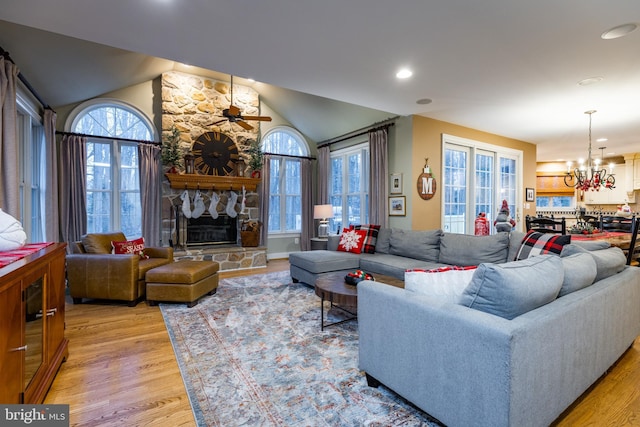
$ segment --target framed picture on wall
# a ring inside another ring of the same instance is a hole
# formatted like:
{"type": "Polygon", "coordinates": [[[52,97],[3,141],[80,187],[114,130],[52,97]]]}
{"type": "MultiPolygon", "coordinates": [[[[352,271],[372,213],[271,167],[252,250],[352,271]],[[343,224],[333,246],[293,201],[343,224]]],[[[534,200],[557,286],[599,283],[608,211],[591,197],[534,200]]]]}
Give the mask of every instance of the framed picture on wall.
{"type": "Polygon", "coordinates": [[[389,198],[389,216],[406,216],[406,196],[394,196],[389,198]]]}
{"type": "Polygon", "coordinates": [[[390,193],[393,194],[402,194],[402,174],[400,173],[395,173],[390,175],[390,193]]]}
{"type": "Polygon", "coordinates": [[[526,195],[525,193],[526,198],[526,202],[533,202],[535,199],[535,189],[533,188],[526,188],[526,195]]]}

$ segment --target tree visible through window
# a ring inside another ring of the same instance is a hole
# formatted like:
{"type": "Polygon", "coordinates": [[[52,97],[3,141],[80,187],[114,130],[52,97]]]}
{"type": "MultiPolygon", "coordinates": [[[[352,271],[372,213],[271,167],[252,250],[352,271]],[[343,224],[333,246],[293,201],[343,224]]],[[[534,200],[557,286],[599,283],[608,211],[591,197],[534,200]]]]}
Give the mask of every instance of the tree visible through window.
{"type": "Polygon", "coordinates": [[[274,154],[269,158],[270,175],[269,186],[270,190],[269,209],[269,233],[289,233],[301,231],[302,217],[301,170],[301,159],[291,156],[309,156],[309,149],[302,135],[293,129],[285,127],[276,127],[267,132],[262,140],[262,147],[263,151],[274,154]]]}
{"type": "Polygon", "coordinates": [[[329,222],[330,232],[340,233],[345,226],[359,224],[364,224],[368,222],[368,206],[369,166],[369,152],[368,143],[355,146],[331,152],[330,169],[329,198],[333,207],[334,215],[329,222]]]}
{"type": "Polygon", "coordinates": [[[105,137],[109,139],[88,137],[87,148],[87,232],[106,232],[120,230],[129,238],[141,236],[141,209],[137,143],[124,141],[120,139],[152,140],[153,131],[150,122],[139,112],[127,105],[113,102],[94,103],[81,109],[74,119],[72,125],[72,132],[105,137]]]}

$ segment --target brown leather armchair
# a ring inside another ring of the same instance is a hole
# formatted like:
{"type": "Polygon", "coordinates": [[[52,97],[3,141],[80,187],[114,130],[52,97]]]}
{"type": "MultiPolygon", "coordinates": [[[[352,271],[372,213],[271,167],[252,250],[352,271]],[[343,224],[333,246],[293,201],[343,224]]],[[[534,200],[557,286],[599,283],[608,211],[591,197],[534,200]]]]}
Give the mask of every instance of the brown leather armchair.
{"type": "Polygon", "coordinates": [[[70,244],[72,253],[67,255],[67,278],[70,295],[75,303],[81,303],[83,298],[127,301],[129,306],[134,306],[145,297],[146,289],[145,274],[153,268],[173,262],[173,247],[149,247],[144,249],[144,253],[149,259],[142,259],[138,254],[112,254],[111,241],[125,241],[126,239],[122,231],[113,233],[93,233],[82,236],[81,241],[70,244]]]}

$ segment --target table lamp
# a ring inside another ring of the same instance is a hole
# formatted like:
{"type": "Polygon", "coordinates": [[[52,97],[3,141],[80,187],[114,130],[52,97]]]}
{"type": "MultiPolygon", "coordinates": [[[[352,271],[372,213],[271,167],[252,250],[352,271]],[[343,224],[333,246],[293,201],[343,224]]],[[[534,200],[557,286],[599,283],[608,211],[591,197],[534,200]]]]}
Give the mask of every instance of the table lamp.
{"type": "Polygon", "coordinates": [[[323,238],[328,236],[328,220],[326,219],[333,217],[333,206],[330,204],[326,204],[322,205],[314,205],[314,219],[319,219],[318,236],[323,238]]]}

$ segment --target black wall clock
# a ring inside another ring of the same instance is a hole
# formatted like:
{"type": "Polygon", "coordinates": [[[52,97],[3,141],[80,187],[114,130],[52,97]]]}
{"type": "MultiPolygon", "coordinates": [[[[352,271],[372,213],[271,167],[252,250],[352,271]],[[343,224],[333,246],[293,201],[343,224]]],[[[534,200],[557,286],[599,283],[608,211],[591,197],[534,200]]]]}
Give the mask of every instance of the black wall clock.
{"type": "Polygon", "coordinates": [[[234,141],[227,135],[223,133],[210,131],[204,133],[197,137],[193,144],[191,151],[195,157],[195,166],[197,170],[204,174],[209,175],[230,176],[235,170],[235,163],[239,158],[238,149],[234,141]]]}

